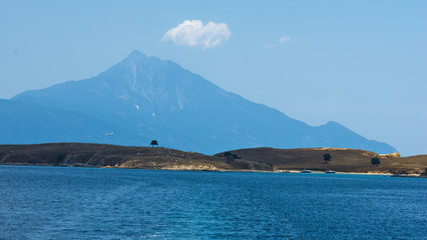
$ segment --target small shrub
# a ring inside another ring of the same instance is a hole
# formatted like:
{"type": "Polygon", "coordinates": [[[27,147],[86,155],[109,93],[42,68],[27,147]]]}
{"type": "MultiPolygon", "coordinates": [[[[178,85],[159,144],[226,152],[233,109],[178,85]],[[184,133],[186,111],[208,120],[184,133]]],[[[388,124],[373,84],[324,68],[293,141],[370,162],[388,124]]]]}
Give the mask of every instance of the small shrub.
{"type": "Polygon", "coordinates": [[[376,157],[372,157],[374,158],[371,158],[371,164],[377,166],[380,164],[380,159],[376,157]]]}
{"type": "Polygon", "coordinates": [[[57,161],[58,163],[62,161],[66,158],[66,155],[62,153],[60,154],[58,154],[57,159],[57,161]]]}
{"type": "Polygon", "coordinates": [[[324,154],[323,153],[323,158],[325,162],[326,165],[331,159],[331,155],[328,153],[324,154]]]}

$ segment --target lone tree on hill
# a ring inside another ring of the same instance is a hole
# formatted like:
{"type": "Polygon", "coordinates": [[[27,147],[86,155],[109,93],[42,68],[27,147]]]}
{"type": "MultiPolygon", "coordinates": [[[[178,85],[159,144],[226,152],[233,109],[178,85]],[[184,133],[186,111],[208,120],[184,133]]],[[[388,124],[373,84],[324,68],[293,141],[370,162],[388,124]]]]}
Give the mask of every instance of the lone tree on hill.
{"type": "Polygon", "coordinates": [[[376,166],[377,167],[380,163],[380,159],[376,157],[372,158],[371,159],[371,164],[376,166]]]}
{"type": "Polygon", "coordinates": [[[325,162],[325,164],[327,164],[329,160],[330,162],[331,158],[331,155],[328,153],[324,154],[323,153],[323,158],[325,162]]]}
{"type": "Polygon", "coordinates": [[[157,140],[152,140],[150,145],[153,147],[156,145],[157,147],[158,143],[157,140]]]}

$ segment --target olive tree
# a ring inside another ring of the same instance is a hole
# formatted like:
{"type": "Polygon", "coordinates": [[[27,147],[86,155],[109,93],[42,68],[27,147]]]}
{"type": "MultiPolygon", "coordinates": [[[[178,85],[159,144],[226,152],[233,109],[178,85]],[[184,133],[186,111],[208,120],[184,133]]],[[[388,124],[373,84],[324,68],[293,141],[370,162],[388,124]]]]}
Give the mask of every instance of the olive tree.
{"type": "Polygon", "coordinates": [[[377,167],[380,163],[380,159],[376,157],[372,157],[374,158],[371,158],[371,164],[376,166],[377,167]]]}
{"type": "Polygon", "coordinates": [[[156,140],[152,140],[150,144],[152,147],[157,146],[158,145],[158,141],[156,140]]]}
{"type": "Polygon", "coordinates": [[[328,153],[324,154],[323,155],[323,159],[325,162],[326,165],[331,159],[331,155],[328,153]]]}

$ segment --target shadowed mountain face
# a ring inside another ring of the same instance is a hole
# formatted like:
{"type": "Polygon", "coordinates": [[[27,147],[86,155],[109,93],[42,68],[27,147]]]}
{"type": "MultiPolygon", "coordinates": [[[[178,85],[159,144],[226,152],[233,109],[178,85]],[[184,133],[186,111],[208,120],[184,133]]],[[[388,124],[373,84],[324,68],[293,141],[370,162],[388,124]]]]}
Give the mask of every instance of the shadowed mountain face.
{"type": "Polygon", "coordinates": [[[358,148],[383,153],[396,152],[394,148],[384,143],[368,140],[335,122],[331,122],[323,126],[313,127],[289,117],[274,109],[248,101],[235,94],[227,92],[199,76],[170,61],[161,60],[155,57],[148,57],[135,50],[126,59],[97,76],[86,80],[65,82],[45,89],[24,92],[7,101],[0,102],[0,107],[4,110],[0,118],[0,131],[7,133],[0,136],[0,143],[37,143],[59,141],[70,141],[108,143],[127,145],[148,145],[151,139],[157,139],[162,146],[211,154],[232,149],[267,146],[281,148],[326,147],[358,148]],[[26,134],[15,136],[22,128],[26,128],[26,134]],[[115,131],[115,134],[106,137],[105,133],[115,131]],[[46,121],[53,123],[46,126],[46,121]]]}

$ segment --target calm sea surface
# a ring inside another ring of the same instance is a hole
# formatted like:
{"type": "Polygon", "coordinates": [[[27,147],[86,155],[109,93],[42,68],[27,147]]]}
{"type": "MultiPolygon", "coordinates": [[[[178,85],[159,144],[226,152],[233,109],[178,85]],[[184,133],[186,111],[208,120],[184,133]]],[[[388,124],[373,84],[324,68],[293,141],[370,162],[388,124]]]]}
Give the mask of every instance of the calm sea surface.
{"type": "Polygon", "coordinates": [[[245,173],[199,172],[146,170],[15,166],[0,166],[0,239],[427,239],[427,179],[394,178],[381,176],[310,174],[245,173]]]}

